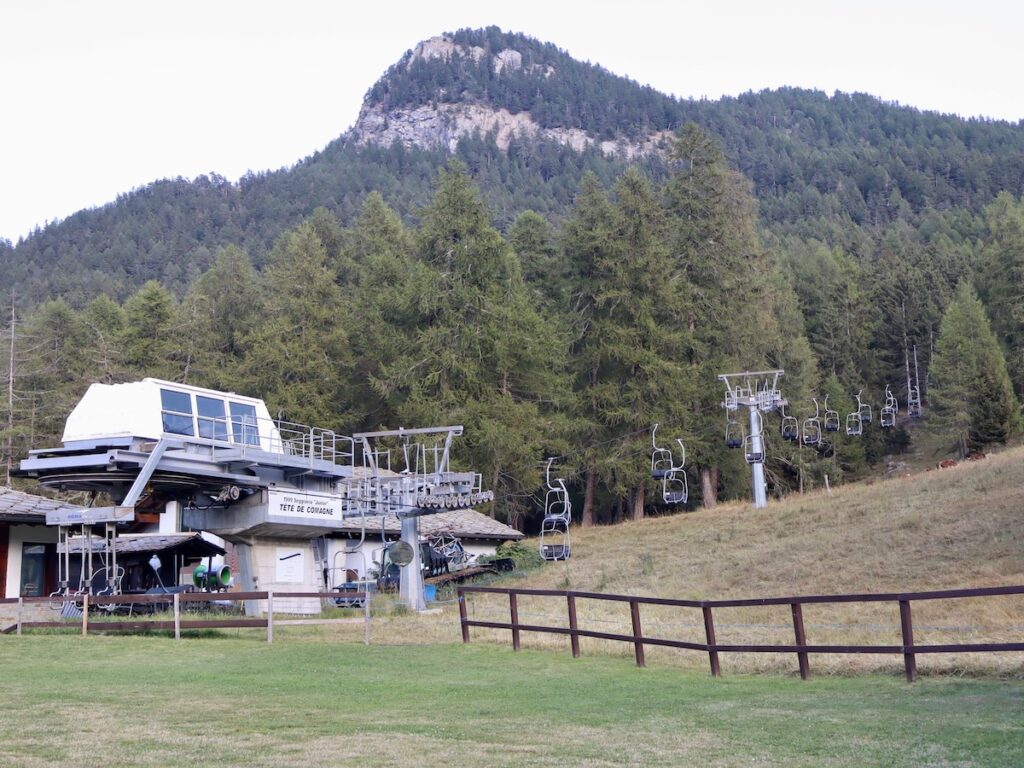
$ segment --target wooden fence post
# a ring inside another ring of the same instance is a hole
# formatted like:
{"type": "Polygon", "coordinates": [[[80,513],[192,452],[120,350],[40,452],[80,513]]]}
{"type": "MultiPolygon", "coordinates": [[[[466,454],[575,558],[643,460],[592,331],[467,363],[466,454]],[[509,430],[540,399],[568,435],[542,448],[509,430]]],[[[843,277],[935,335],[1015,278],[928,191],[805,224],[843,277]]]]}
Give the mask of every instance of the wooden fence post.
{"type": "Polygon", "coordinates": [[[180,601],[180,594],[176,592],[173,596],[173,608],[174,632],[175,640],[181,640],[181,624],[180,601]]]}
{"type": "MultiPolygon", "coordinates": [[[[791,604],[792,615],[796,644],[798,646],[806,646],[806,639],[802,614],[802,605],[795,602],[791,604]]],[[[797,651],[800,675],[802,680],[808,680],[810,675],[808,655],[806,651],[797,651]]]]}
{"type": "Polygon", "coordinates": [[[86,637],[88,634],[88,623],[89,601],[89,593],[87,592],[83,594],[82,621],[82,637],[86,637]]]}
{"type": "Polygon", "coordinates": [[[273,643],[273,591],[268,590],[267,595],[267,640],[268,644],[273,643]]]}
{"type": "Polygon", "coordinates": [[[642,633],[639,609],[639,602],[635,599],[630,601],[630,607],[635,651],[636,663],[638,667],[645,667],[644,646],[642,638],[642,633]]]}
{"type": "Polygon", "coordinates": [[[16,633],[19,637],[22,633],[23,616],[24,598],[23,596],[19,596],[17,605],[16,626],[16,633]]]}
{"type": "Polygon", "coordinates": [[[518,611],[517,596],[515,592],[509,591],[510,615],[510,621],[511,625],[513,648],[514,651],[520,651],[520,636],[518,611]]]}
{"type": "Polygon", "coordinates": [[[717,677],[721,675],[720,665],[718,652],[716,649],[716,641],[714,624],[712,610],[711,606],[704,605],[702,608],[710,666],[712,676],[717,677]]]}
{"type": "Polygon", "coordinates": [[[909,684],[916,680],[916,657],[913,651],[914,642],[913,633],[911,609],[909,600],[899,600],[903,651],[906,679],[909,684]]]}
{"type": "Polygon", "coordinates": [[[368,585],[364,585],[364,645],[370,645],[371,639],[371,621],[370,594],[368,585]]]}
{"type": "Polygon", "coordinates": [[[470,643],[470,638],[469,627],[467,624],[468,619],[467,614],[465,594],[462,589],[458,589],[457,594],[459,609],[462,637],[463,643],[470,643]]]}
{"type": "Polygon", "coordinates": [[[575,595],[567,593],[568,614],[572,654],[574,658],[579,658],[580,654],[579,636],[577,635],[578,626],[575,595]]]}

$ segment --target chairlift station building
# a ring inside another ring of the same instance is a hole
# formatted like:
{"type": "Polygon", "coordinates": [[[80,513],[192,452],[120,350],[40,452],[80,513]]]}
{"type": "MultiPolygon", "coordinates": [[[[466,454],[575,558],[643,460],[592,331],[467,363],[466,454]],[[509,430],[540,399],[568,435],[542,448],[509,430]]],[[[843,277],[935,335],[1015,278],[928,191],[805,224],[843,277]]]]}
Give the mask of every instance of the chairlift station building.
{"type": "MultiPolygon", "coordinates": [[[[272,419],[263,400],[149,378],[125,384],[93,384],[67,419],[61,447],[35,450],[20,464],[20,473],[54,489],[107,494],[116,503],[114,507],[59,508],[47,513],[47,523],[59,529],[58,550],[68,551],[67,538],[71,529],[104,525],[107,540],[116,546],[116,531],[137,520],[138,511],[158,512],[160,532],[203,531],[232,543],[237,553],[241,589],[317,591],[345,580],[344,574],[352,571],[364,578],[370,559],[359,546],[385,537],[380,521],[389,516],[400,520],[401,538],[412,545],[417,557],[402,571],[402,597],[414,608],[423,608],[418,522],[420,516],[471,508],[494,497],[481,489],[479,473],[450,471],[449,455],[453,439],[463,432],[459,426],[341,435],[331,431],[272,419]],[[391,450],[398,445],[401,466],[391,469],[391,450]],[[352,547],[350,538],[358,535],[359,545],[352,547]]],[[[518,532],[506,526],[504,539],[519,538],[518,532]]]]}

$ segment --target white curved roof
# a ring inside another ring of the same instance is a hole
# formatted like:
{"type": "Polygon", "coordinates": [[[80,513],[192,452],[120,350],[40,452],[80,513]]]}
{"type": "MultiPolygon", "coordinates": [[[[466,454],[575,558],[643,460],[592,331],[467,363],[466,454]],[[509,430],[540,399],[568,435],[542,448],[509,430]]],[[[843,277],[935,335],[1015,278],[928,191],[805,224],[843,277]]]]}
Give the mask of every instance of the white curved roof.
{"type": "Polygon", "coordinates": [[[141,381],[117,384],[92,384],[67,419],[62,439],[65,444],[80,441],[93,441],[107,438],[134,437],[156,440],[165,435],[161,389],[191,395],[193,416],[196,412],[194,395],[198,395],[253,407],[255,411],[261,443],[271,438],[274,430],[266,405],[260,399],[147,377],[141,381]]]}

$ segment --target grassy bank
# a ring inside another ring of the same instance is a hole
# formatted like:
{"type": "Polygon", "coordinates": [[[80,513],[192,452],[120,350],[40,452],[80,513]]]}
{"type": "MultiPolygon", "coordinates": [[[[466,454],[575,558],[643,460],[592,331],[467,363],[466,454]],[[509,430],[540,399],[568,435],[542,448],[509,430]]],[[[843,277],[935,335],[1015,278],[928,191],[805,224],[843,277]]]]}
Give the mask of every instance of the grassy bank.
{"type": "Polygon", "coordinates": [[[909,687],[897,677],[821,678],[807,682],[774,676],[734,676],[714,681],[703,674],[663,668],[638,669],[623,661],[600,656],[574,660],[563,655],[475,645],[365,647],[346,643],[279,642],[269,646],[250,635],[175,641],[159,638],[29,636],[0,638],[0,666],[4,671],[4,695],[0,700],[0,764],[13,766],[74,765],[244,766],[373,764],[379,766],[455,764],[501,766],[539,765],[876,766],[1017,766],[1024,763],[1024,687],[1017,681],[930,679],[909,687]]]}

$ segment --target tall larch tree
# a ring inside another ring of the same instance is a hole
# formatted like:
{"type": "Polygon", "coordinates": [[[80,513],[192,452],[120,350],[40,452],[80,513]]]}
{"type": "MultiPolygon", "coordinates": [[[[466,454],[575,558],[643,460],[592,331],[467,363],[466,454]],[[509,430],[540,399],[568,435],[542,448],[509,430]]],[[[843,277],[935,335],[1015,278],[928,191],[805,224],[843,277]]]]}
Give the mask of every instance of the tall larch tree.
{"type": "Polygon", "coordinates": [[[1002,443],[1020,427],[1020,409],[1008,375],[1005,359],[985,314],[984,308],[970,283],[962,282],[942,320],[930,371],[931,376],[929,429],[955,446],[960,456],[994,443],[1002,443]]]}

